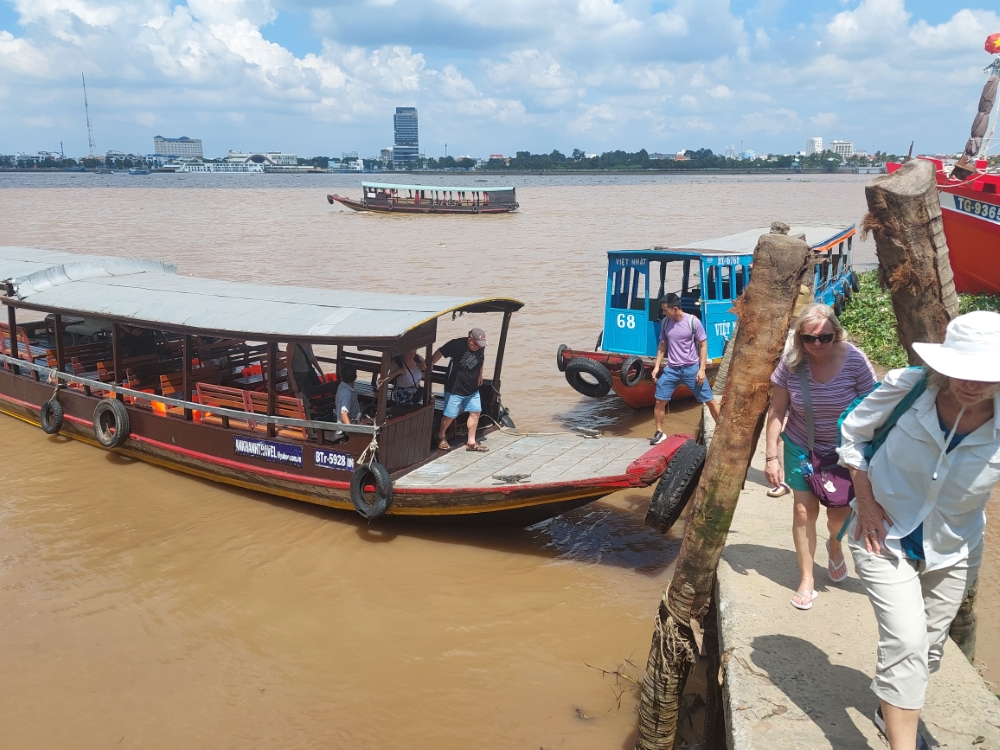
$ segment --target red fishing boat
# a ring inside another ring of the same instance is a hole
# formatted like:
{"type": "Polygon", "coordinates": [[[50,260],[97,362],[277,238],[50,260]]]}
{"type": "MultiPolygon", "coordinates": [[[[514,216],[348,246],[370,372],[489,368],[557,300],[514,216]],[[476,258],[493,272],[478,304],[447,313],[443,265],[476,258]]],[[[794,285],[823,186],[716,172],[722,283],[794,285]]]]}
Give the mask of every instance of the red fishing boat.
{"type": "MultiPolygon", "coordinates": [[[[993,118],[993,128],[989,127],[1000,81],[1000,56],[985,69],[991,74],[984,87],[970,137],[960,160],[952,167],[939,159],[923,157],[934,164],[944,227],[956,288],[959,292],[1000,294],[1000,174],[989,171],[989,162],[981,157],[985,154],[996,125],[996,117],[993,118]]],[[[1000,32],[988,37],[984,49],[992,54],[1000,55],[1000,32]]],[[[888,164],[887,171],[891,173],[899,168],[900,164],[888,164]]]]}
{"type": "Polygon", "coordinates": [[[450,187],[372,183],[362,182],[362,197],[360,201],[335,194],[328,195],[327,200],[331,205],[338,202],[353,210],[387,213],[421,214],[493,214],[514,212],[518,207],[515,187],[450,187]]]}

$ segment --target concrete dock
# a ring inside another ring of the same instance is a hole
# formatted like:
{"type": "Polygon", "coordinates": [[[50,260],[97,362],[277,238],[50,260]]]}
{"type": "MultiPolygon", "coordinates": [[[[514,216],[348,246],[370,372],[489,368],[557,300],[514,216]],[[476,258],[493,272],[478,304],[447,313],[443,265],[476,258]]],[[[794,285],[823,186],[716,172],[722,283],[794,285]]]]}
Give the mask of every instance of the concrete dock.
{"type": "MultiPolygon", "coordinates": [[[[803,750],[871,748],[881,750],[887,746],[871,720],[879,702],[869,688],[876,664],[877,628],[871,606],[847,554],[850,577],[840,584],[830,584],[827,571],[825,515],[820,515],[816,571],[818,597],[810,611],[797,611],[789,604],[799,577],[791,534],[792,496],[775,499],[765,496],[763,438],[754,457],[718,570],[719,627],[729,750],[803,750]]],[[[949,638],[940,671],[932,676],[920,729],[932,747],[1000,750],[1000,702],[949,638]]],[[[993,626],[980,620],[980,628],[993,626]]]]}

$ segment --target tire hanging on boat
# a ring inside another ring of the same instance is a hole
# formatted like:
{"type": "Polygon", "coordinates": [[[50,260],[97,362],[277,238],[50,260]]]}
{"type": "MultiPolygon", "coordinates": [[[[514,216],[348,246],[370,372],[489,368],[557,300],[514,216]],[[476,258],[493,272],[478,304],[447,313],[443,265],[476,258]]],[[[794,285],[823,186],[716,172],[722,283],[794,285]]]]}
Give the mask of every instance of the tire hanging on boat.
{"type": "Polygon", "coordinates": [[[350,494],[352,502],[357,512],[368,520],[372,520],[384,514],[391,507],[393,495],[392,482],[388,471],[379,463],[373,461],[367,464],[359,464],[356,468],[352,477],[350,487],[350,494]],[[369,475],[373,480],[375,492],[375,501],[369,505],[364,496],[364,489],[369,475]]]}
{"type": "Polygon", "coordinates": [[[858,275],[853,269],[850,273],[850,285],[854,293],[860,292],[860,280],[858,275]]]}
{"type": "Polygon", "coordinates": [[[842,291],[845,301],[849,302],[853,297],[854,293],[850,283],[848,282],[842,287],[842,291]]]}
{"type": "Polygon", "coordinates": [[[109,449],[113,449],[122,446],[130,435],[130,424],[126,406],[115,398],[104,398],[97,405],[94,412],[93,425],[95,436],[102,446],[109,449]]]}
{"type": "Polygon", "coordinates": [[[705,446],[688,439],[677,451],[669,462],[652,495],[649,508],[645,517],[645,524],[663,533],[667,532],[676,522],[693,495],[701,475],[707,451],[705,446]]]}
{"type": "Polygon", "coordinates": [[[564,359],[563,354],[568,348],[566,344],[560,344],[557,350],[557,367],[560,372],[565,372],[567,364],[566,360],[564,359]]]}
{"type": "Polygon", "coordinates": [[[610,373],[605,365],[585,357],[578,357],[571,360],[566,366],[565,375],[568,382],[579,394],[593,398],[600,398],[606,395],[611,390],[612,378],[610,373]],[[584,379],[584,374],[597,381],[592,383],[584,379]]]}
{"type": "Polygon", "coordinates": [[[642,359],[634,355],[630,355],[621,363],[620,378],[623,384],[628,387],[633,387],[639,384],[642,380],[645,373],[645,366],[642,359]]]}
{"type": "Polygon", "coordinates": [[[833,307],[834,314],[839,318],[843,311],[844,305],[843,306],[844,298],[842,294],[836,294],[835,297],[833,307]]]}
{"type": "Polygon", "coordinates": [[[52,435],[60,433],[64,418],[64,412],[60,403],[53,397],[42,403],[40,410],[40,423],[41,427],[46,434],[52,435]]]}

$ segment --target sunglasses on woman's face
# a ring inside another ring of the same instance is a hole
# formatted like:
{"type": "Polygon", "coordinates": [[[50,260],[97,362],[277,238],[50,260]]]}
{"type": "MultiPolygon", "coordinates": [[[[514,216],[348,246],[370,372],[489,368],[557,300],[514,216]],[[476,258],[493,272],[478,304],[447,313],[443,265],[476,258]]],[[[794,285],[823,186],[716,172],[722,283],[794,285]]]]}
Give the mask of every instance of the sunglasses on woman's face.
{"type": "Polygon", "coordinates": [[[816,343],[827,344],[833,341],[834,337],[834,333],[824,333],[817,336],[802,333],[804,334],[800,334],[801,339],[804,344],[812,344],[816,343]]]}

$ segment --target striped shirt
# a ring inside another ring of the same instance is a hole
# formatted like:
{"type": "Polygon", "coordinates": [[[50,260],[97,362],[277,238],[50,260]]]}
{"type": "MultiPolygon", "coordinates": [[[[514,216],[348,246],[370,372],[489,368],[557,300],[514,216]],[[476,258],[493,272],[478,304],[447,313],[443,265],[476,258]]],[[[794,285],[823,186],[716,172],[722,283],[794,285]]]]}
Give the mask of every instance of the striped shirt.
{"type": "MultiPolygon", "coordinates": [[[[875,385],[875,373],[866,355],[848,342],[848,354],[840,370],[828,383],[818,383],[813,379],[807,358],[806,369],[813,408],[815,439],[814,450],[820,453],[829,453],[835,451],[838,442],[837,423],[842,412],[857,397],[871,392],[875,385]]],[[[772,383],[789,391],[790,403],[785,433],[798,446],[808,449],[808,435],[805,419],[802,393],[798,373],[788,369],[783,358],[771,378],[772,383]]]]}

